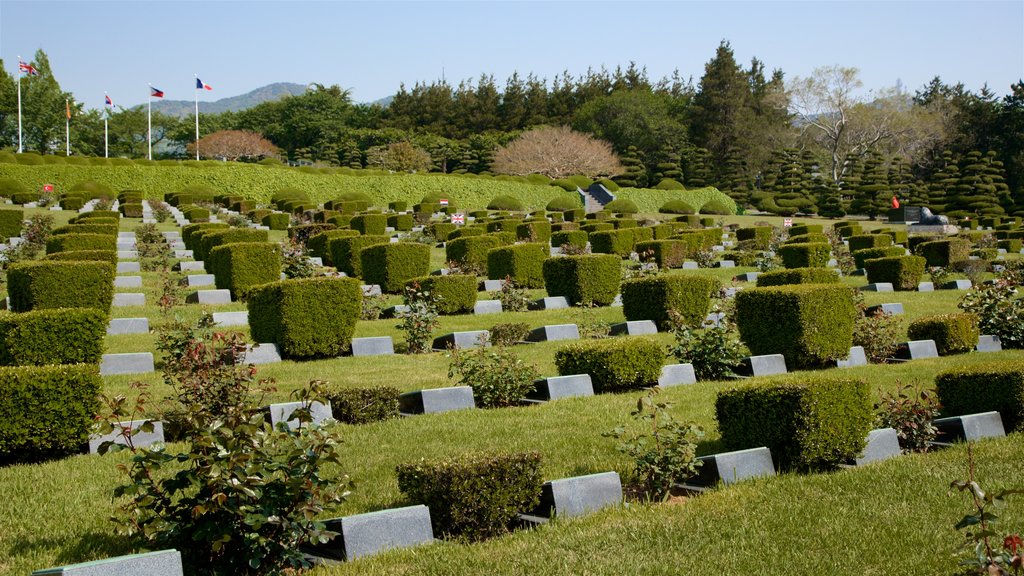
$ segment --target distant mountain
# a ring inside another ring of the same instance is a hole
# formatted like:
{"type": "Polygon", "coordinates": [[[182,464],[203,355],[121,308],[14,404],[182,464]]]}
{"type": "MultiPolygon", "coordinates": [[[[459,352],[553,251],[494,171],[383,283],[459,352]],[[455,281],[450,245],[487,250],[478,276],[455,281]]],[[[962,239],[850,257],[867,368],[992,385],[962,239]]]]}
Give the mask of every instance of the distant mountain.
{"type": "MultiPolygon", "coordinates": [[[[306,85],[282,82],[271,84],[261,87],[242,95],[225,98],[211,102],[199,102],[199,110],[201,114],[214,114],[229,111],[239,111],[251,108],[261,103],[278,100],[286,96],[301,95],[306,91],[306,85]]],[[[193,114],[195,110],[195,102],[188,100],[159,100],[152,103],[153,110],[172,116],[183,118],[193,114]]]]}

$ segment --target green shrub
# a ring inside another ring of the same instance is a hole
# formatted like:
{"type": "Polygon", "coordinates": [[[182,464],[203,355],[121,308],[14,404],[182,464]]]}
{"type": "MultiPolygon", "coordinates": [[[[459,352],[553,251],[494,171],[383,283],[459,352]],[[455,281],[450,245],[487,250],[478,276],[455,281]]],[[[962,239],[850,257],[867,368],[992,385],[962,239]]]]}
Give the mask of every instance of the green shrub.
{"type": "Polygon", "coordinates": [[[414,217],[410,214],[387,215],[387,225],[397,231],[411,231],[414,225],[414,217]]]}
{"type": "Polygon", "coordinates": [[[488,252],[487,261],[488,279],[503,279],[509,276],[517,285],[529,288],[540,288],[544,287],[543,263],[549,256],[547,244],[527,243],[493,249],[488,252]]]}
{"type": "Polygon", "coordinates": [[[871,248],[857,250],[852,253],[856,267],[861,269],[865,267],[865,261],[872,259],[895,257],[900,257],[905,255],[905,249],[897,246],[887,246],[889,247],[871,248]]]}
{"type": "Polygon", "coordinates": [[[500,323],[495,325],[488,329],[491,344],[497,346],[511,346],[525,340],[531,331],[530,324],[520,322],[518,323],[500,323]]]}
{"type": "Polygon", "coordinates": [[[487,210],[518,211],[523,211],[525,208],[522,202],[518,199],[514,197],[506,195],[501,195],[492,199],[487,206],[487,210]]]}
{"type": "Polygon", "coordinates": [[[449,235],[458,229],[458,226],[449,222],[437,222],[430,225],[428,229],[430,235],[434,237],[436,241],[443,242],[449,240],[449,235]]]}
{"type": "Polygon", "coordinates": [[[905,230],[883,229],[877,229],[872,231],[872,233],[887,235],[892,239],[892,244],[904,245],[908,242],[908,232],[905,230]]]}
{"type": "Polygon", "coordinates": [[[288,214],[280,212],[274,212],[264,215],[260,220],[261,224],[268,227],[271,230],[287,230],[290,223],[290,217],[288,214]]]}
{"type": "Polygon", "coordinates": [[[321,258],[326,265],[334,265],[328,247],[329,242],[334,239],[341,238],[359,236],[359,232],[354,230],[344,229],[334,229],[330,230],[326,230],[310,237],[306,242],[306,246],[311,256],[321,258]]]}
{"type": "Polygon", "coordinates": [[[936,376],[935,383],[936,392],[946,417],[993,411],[999,412],[1007,431],[1024,431],[1024,362],[1016,360],[983,363],[968,367],[958,367],[940,373],[936,376]]]}
{"type": "Polygon", "coordinates": [[[447,243],[445,249],[447,262],[456,262],[461,266],[471,270],[482,272],[487,269],[489,251],[500,246],[501,242],[498,238],[489,235],[458,238],[447,243]]]}
{"type": "Polygon", "coordinates": [[[120,213],[112,210],[94,210],[80,214],[71,219],[68,223],[87,223],[84,221],[90,221],[94,219],[111,219],[120,220],[120,213]]]}
{"type": "Polygon", "coordinates": [[[767,250],[770,248],[773,232],[772,226],[757,226],[748,228],[740,228],[736,230],[736,234],[737,240],[750,242],[753,249],[760,250],[767,250]]]}
{"type": "Polygon", "coordinates": [[[597,231],[590,234],[591,249],[593,253],[613,254],[623,257],[628,257],[633,250],[635,242],[635,237],[632,230],[626,229],[614,230],[597,231]]]}
{"type": "Polygon", "coordinates": [[[346,388],[336,387],[325,390],[324,395],[331,405],[333,418],[340,422],[356,425],[398,418],[399,414],[399,402],[400,390],[387,386],[376,386],[368,388],[346,388]]]}
{"type": "Polygon", "coordinates": [[[0,210],[0,237],[1,241],[20,236],[24,218],[24,211],[20,209],[13,209],[5,208],[0,210]]]}
{"type": "Polygon", "coordinates": [[[182,215],[191,222],[209,222],[211,213],[209,209],[202,207],[189,205],[181,208],[182,215]]]}
{"type": "Polygon", "coordinates": [[[283,357],[301,359],[335,357],[349,349],[356,322],[360,318],[362,303],[361,283],[358,279],[338,277],[317,277],[312,278],[284,280],[256,287],[250,291],[247,303],[249,323],[252,340],[259,343],[277,343],[283,357]]]}
{"type": "Polygon", "coordinates": [[[685,190],[685,188],[682,184],[675,180],[670,178],[662,178],[654,187],[654,189],[659,190],[685,190]]]}
{"type": "Polygon", "coordinates": [[[413,278],[426,275],[430,267],[430,246],[408,242],[393,243],[387,242],[366,247],[360,252],[362,276],[366,284],[378,284],[382,291],[388,293],[398,293],[402,291],[407,281],[413,278]]]}
{"type": "Polygon", "coordinates": [[[549,211],[563,212],[569,210],[579,209],[581,206],[578,196],[566,194],[557,196],[548,202],[545,209],[549,211]]]}
{"type": "Polygon", "coordinates": [[[395,212],[406,212],[408,208],[408,202],[404,201],[395,201],[388,203],[388,210],[395,212]]]}
{"type": "Polygon", "coordinates": [[[814,233],[821,234],[824,232],[824,226],[820,224],[797,224],[789,228],[789,237],[814,233]]]}
{"type": "Polygon", "coordinates": [[[736,213],[734,208],[719,200],[711,200],[703,205],[700,209],[700,214],[723,215],[732,215],[736,213]]]}
{"type": "Polygon", "coordinates": [[[788,367],[798,369],[819,367],[836,360],[847,358],[851,344],[856,311],[853,300],[853,288],[842,284],[805,284],[800,285],[746,289],[736,295],[736,316],[741,338],[754,355],[783,354],[788,367]]]}
{"type": "Polygon", "coordinates": [[[255,201],[249,200],[239,200],[232,203],[230,207],[233,210],[242,214],[244,214],[255,209],[257,205],[255,201]]]}
{"type": "Polygon", "coordinates": [[[539,221],[525,222],[516,227],[516,231],[517,239],[526,241],[539,243],[547,245],[551,238],[552,232],[552,225],[546,221],[539,221]]]}
{"type": "Polygon", "coordinates": [[[869,283],[891,283],[896,291],[906,291],[915,290],[920,282],[925,270],[925,258],[917,256],[894,256],[865,260],[864,265],[869,283]]]}
{"type": "Polygon", "coordinates": [[[447,239],[449,241],[464,237],[477,236],[481,236],[486,233],[486,229],[481,226],[463,226],[448,234],[447,239]]]}
{"type": "Polygon", "coordinates": [[[658,211],[665,214],[696,214],[696,208],[681,200],[670,200],[661,206],[658,211]]]}
{"type": "Polygon", "coordinates": [[[77,210],[81,209],[85,205],[85,201],[82,197],[76,196],[66,196],[60,200],[60,205],[62,209],[67,210],[77,210]]]}
{"type": "Polygon", "coordinates": [[[182,241],[188,250],[195,250],[198,244],[193,240],[193,236],[201,232],[217,230],[225,230],[230,227],[225,223],[194,223],[183,226],[181,233],[182,241]]]}
{"type": "Polygon", "coordinates": [[[664,362],[665,353],[662,347],[652,339],[641,337],[624,337],[600,340],[581,341],[559,348],[555,354],[555,362],[559,375],[589,374],[596,393],[619,392],[645,388],[657,385],[664,362]]]}
{"type": "Polygon", "coordinates": [[[604,222],[599,222],[595,223],[591,223],[580,225],[580,230],[590,234],[597,232],[609,231],[614,230],[614,225],[610,223],[604,222]]]}
{"type": "Polygon", "coordinates": [[[913,321],[908,328],[908,336],[912,341],[923,340],[931,340],[935,342],[938,353],[943,356],[973,351],[979,341],[978,317],[973,314],[967,313],[955,313],[921,317],[913,321]]]}
{"type": "Polygon", "coordinates": [[[221,289],[228,289],[235,299],[243,298],[252,287],[280,280],[280,274],[282,269],[280,244],[268,242],[242,242],[227,244],[215,247],[209,252],[210,269],[215,278],[216,288],[221,289]]]}
{"type": "Polygon", "coordinates": [[[1024,243],[1021,239],[1004,239],[997,241],[997,247],[1005,250],[1009,253],[1019,253],[1024,243]]]}
{"type": "Polygon", "coordinates": [[[349,225],[353,230],[357,230],[364,235],[382,235],[386,233],[387,221],[387,216],[383,214],[364,214],[353,217],[349,225]]]}
{"type": "Polygon", "coordinates": [[[11,311],[20,312],[48,308],[96,308],[105,313],[109,311],[112,301],[115,266],[104,262],[92,261],[26,261],[11,264],[7,272],[8,288],[11,311]]]}
{"type": "Polygon", "coordinates": [[[480,346],[468,351],[462,351],[455,349],[449,351],[450,362],[448,371],[449,379],[458,376],[458,385],[471,387],[476,405],[481,408],[494,408],[516,406],[521,404],[523,398],[535,389],[534,381],[539,377],[536,366],[525,362],[506,346],[498,346],[491,348],[480,346]]]}
{"type": "Polygon", "coordinates": [[[409,280],[406,285],[410,286],[414,283],[418,283],[422,291],[428,292],[436,299],[435,303],[438,313],[447,315],[454,314],[471,313],[474,309],[477,298],[477,276],[462,274],[452,274],[443,276],[423,276],[409,280]]]}
{"type": "Polygon", "coordinates": [[[518,512],[531,510],[538,505],[542,487],[541,458],[538,452],[522,453],[467,454],[451,459],[403,464],[397,467],[398,487],[412,502],[426,505],[429,509],[434,534],[441,537],[474,541],[504,534],[513,528],[518,512]]]}
{"type": "Polygon", "coordinates": [[[892,237],[887,235],[879,234],[862,234],[851,236],[847,239],[849,250],[852,252],[859,250],[871,248],[880,248],[892,245],[892,237]]]}
{"type": "Polygon", "coordinates": [[[782,244],[795,244],[818,243],[828,243],[829,241],[828,237],[824,234],[820,233],[807,233],[809,234],[797,235],[790,235],[782,244]]]}
{"type": "Polygon", "coordinates": [[[603,307],[611,304],[618,293],[621,280],[621,259],[615,255],[595,254],[549,258],[543,262],[543,273],[546,290],[549,296],[564,296],[572,307],[585,302],[603,307]]]}
{"type": "Polygon", "coordinates": [[[802,374],[772,379],[736,389],[720,391],[715,402],[716,417],[724,446],[731,451],[765,446],[770,449],[775,465],[783,470],[831,470],[859,456],[865,445],[865,439],[874,421],[868,383],[862,380],[833,377],[815,374],[802,374]]]}
{"type": "Polygon", "coordinates": [[[635,246],[635,251],[645,260],[651,258],[662,269],[679,268],[687,258],[691,257],[696,252],[690,250],[686,242],[676,239],[657,240],[638,242],[635,246]]]}
{"type": "MultiPolygon", "coordinates": [[[[71,224],[54,228],[51,233],[52,235],[73,234],[102,234],[116,237],[118,234],[118,226],[115,224],[97,224],[90,223],[86,224],[71,224]]],[[[98,220],[94,219],[86,222],[95,222],[98,220]]]]}
{"type": "Polygon", "coordinates": [[[577,222],[581,221],[585,219],[586,211],[582,208],[577,208],[575,209],[563,211],[563,216],[566,221],[573,222],[577,222]]]}
{"type": "Polygon", "coordinates": [[[519,225],[522,224],[522,220],[506,218],[492,221],[486,224],[486,229],[488,233],[497,232],[510,232],[514,235],[519,225]]]}
{"type": "Polygon", "coordinates": [[[552,233],[551,240],[551,246],[558,247],[569,245],[577,249],[581,250],[585,249],[588,238],[588,233],[578,230],[565,230],[552,233]]]}
{"type": "Polygon", "coordinates": [[[49,237],[46,242],[46,250],[48,254],[59,252],[63,252],[79,250],[105,250],[116,252],[117,248],[117,237],[106,234],[84,234],[76,233],[74,234],[63,234],[49,237]]]}
{"type": "Polygon", "coordinates": [[[793,268],[766,272],[758,275],[756,283],[757,287],[805,284],[829,284],[841,282],[838,271],[827,268],[793,268]]]}
{"type": "Polygon", "coordinates": [[[712,296],[720,290],[721,284],[716,278],[696,275],[661,275],[657,276],[633,279],[622,283],[621,290],[624,317],[629,321],[642,320],[652,320],[662,329],[668,329],[670,322],[670,312],[675,311],[683,322],[694,327],[700,327],[710,310],[712,296]]]}
{"type": "Polygon", "coordinates": [[[622,214],[635,214],[639,211],[637,205],[632,200],[626,199],[616,199],[604,206],[604,209],[610,212],[622,214]]]}
{"type": "Polygon", "coordinates": [[[68,252],[59,252],[46,255],[43,260],[54,261],[94,261],[107,262],[115,266],[119,259],[116,251],[104,250],[77,250],[68,252]]]}
{"type": "Polygon", "coordinates": [[[783,265],[788,268],[826,267],[830,257],[831,246],[826,243],[809,243],[807,244],[793,244],[783,245],[779,247],[778,254],[782,259],[783,265]]]}
{"type": "Polygon", "coordinates": [[[140,203],[129,203],[121,203],[119,209],[125,218],[143,218],[143,205],[140,203]]]}
{"type": "MultiPolygon", "coordinates": [[[[17,196],[30,194],[28,187],[17,179],[11,178],[0,178],[0,196],[11,199],[17,204],[23,204],[27,202],[20,202],[14,198],[17,196]]],[[[33,198],[29,199],[30,202],[38,199],[38,194],[33,198]]]]}
{"type": "Polygon", "coordinates": [[[93,308],[66,309],[42,309],[17,314],[7,313],[0,314],[0,365],[9,366],[74,364],[98,364],[102,357],[108,320],[105,313],[93,308]]]}
{"type": "Polygon", "coordinates": [[[336,225],[331,223],[309,223],[293,226],[288,229],[288,238],[302,244],[306,244],[310,238],[323,232],[336,229],[336,225]]]}
{"type": "Polygon", "coordinates": [[[958,262],[968,260],[970,255],[971,245],[969,241],[958,238],[951,238],[953,239],[938,240],[922,243],[916,247],[916,253],[926,259],[928,267],[947,267],[958,262]]]}
{"type": "Polygon", "coordinates": [[[839,234],[844,240],[852,236],[862,234],[863,230],[859,224],[851,223],[845,223],[841,224],[837,224],[833,226],[833,230],[839,234]]]}
{"type": "Polygon", "coordinates": [[[61,365],[57,366],[8,367],[0,368],[0,464],[37,461],[77,453],[86,441],[99,406],[98,397],[103,384],[96,365],[61,365]]]}
{"type": "Polygon", "coordinates": [[[617,218],[607,221],[612,224],[616,230],[628,228],[631,229],[639,228],[639,224],[636,220],[627,218],[617,218]]]}
{"type": "MultiPolygon", "coordinates": [[[[212,250],[219,246],[235,243],[255,243],[268,241],[268,231],[245,228],[231,228],[224,230],[216,230],[203,233],[197,247],[194,251],[196,258],[206,261],[212,250]]],[[[210,266],[206,266],[207,270],[211,270],[210,266]]]]}

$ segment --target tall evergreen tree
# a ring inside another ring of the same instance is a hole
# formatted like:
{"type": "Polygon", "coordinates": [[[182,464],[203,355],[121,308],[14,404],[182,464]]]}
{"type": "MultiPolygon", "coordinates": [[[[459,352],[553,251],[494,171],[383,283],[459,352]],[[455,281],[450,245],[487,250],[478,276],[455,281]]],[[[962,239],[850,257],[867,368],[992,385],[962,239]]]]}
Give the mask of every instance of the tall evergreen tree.
{"type": "Polygon", "coordinates": [[[3,60],[0,58],[0,147],[17,147],[17,92],[16,79],[7,73],[3,60]]]}
{"type": "Polygon", "coordinates": [[[698,147],[692,147],[683,152],[682,158],[682,165],[684,181],[687,188],[698,188],[712,185],[713,171],[711,163],[711,154],[707,149],[698,147]]]}
{"type": "Polygon", "coordinates": [[[1005,213],[1004,207],[1000,206],[998,194],[999,190],[994,181],[989,158],[977,151],[972,151],[967,154],[962,162],[960,179],[954,206],[955,210],[973,215],[1000,215],[1005,213]]]}
{"type": "Polygon", "coordinates": [[[891,196],[891,191],[885,159],[878,151],[872,151],[865,159],[863,164],[859,183],[854,191],[854,197],[849,207],[849,211],[854,214],[861,214],[866,215],[873,220],[881,213],[887,210],[891,196]]]}
{"type": "Polygon", "coordinates": [[[741,206],[746,204],[750,200],[751,182],[747,166],[744,158],[739,149],[734,147],[728,150],[722,173],[718,180],[717,185],[720,190],[728,195],[741,206]]]}
{"type": "Polygon", "coordinates": [[[501,129],[508,131],[523,129],[526,125],[527,113],[527,87],[519,76],[517,72],[513,72],[512,76],[508,77],[501,99],[499,110],[501,118],[501,129]]]}
{"type": "Polygon", "coordinates": [[[624,168],[624,172],[612,178],[620,187],[632,187],[641,188],[647,186],[646,170],[635,146],[630,146],[620,158],[620,162],[624,168]]]}
{"type": "Polygon", "coordinates": [[[682,172],[680,169],[680,155],[673,146],[666,144],[662,149],[660,155],[662,159],[655,167],[655,181],[659,181],[663,179],[667,178],[682,182],[682,172]]]}
{"type": "Polygon", "coordinates": [[[37,50],[31,63],[38,70],[38,75],[22,78],[22,109],[24,150],[33,150],[43,153],[56,149],[62,149],[63,135],[65,124],[65,103],[72,95],[63,91],[53,74],[47,55],[41,50],[37,50]]]}
{"type": "Polygon", "coordinates": [[[731,147],[737,145],[737,135],[740,125],[747,120],[749,89],[748,77],[737,63],[732,50],[728,42],[722,40],[714,56],[705,66],[705,71],[700,81],[700,87],[692,102],[691,111],[691,138],[694,143],[709,150],[713,158],[724,158],[725,152],[731,147]]]}

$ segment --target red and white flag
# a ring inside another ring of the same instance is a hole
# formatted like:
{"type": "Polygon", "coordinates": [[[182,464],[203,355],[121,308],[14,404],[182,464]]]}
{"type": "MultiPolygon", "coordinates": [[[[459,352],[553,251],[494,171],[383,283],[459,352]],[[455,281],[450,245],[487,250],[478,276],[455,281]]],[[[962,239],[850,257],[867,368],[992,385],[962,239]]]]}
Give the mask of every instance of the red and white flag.
{"type": "Polygon", "coordinates": [[[465,214],[458,213],[451,215],[451,224],[465,224],[465,214]]]}
{"type": "Polygon", "coordinates": [[[29,75],[35,76],[39,74],[36,68],[30,64],[19,60],[19,72],[29,75]]]}
{"type": "Polygon", "coordinates": [[[783,227],[791,227],[793,226],[793,222],[792,218],[785,218],[783,221],[783,227]]]}

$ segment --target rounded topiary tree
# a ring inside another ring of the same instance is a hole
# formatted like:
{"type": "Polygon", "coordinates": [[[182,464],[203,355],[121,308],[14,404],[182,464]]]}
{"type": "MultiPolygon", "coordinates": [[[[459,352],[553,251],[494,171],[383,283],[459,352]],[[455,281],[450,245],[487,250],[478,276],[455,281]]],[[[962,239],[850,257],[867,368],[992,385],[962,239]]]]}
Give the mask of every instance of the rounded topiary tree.
{"type": "Polygon", "coordinates": [[[624,214],[636,214],[639,210],[637,206],[632,200],[622,198],[611,201],[603,208],[610,212],[624,214]]]}
{"type": "Polygon", "coordinates": [[[491,200],[487,206],[487,210],[521,211],[525,209],[522,201],[514,197],[507,195],[499,195],[491,200]]]}
{"type": "Polygon", "coordinates": [[[670,214],[695,214],[696,212],[695,208],[681,200],[671,200],[663,204],[659,209],[659,213],[670,214]]]}
{"type": "Polygon", "coordinates": [[[546,204],[546,210],[551,211],[561,211],[572,210],[582,208],[582,205],[577,195],[558,195],[546,204]]]}
{"type": "Polygon", "coordinates": [[[664,178],[655,185],[654,189],[665,190],[684,190],[685,188],[682,184],[677,181],[670,178],[664,178]]]}

